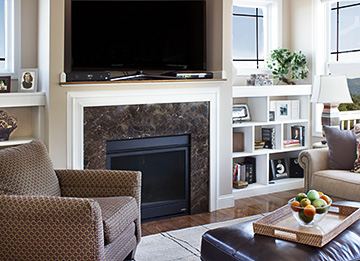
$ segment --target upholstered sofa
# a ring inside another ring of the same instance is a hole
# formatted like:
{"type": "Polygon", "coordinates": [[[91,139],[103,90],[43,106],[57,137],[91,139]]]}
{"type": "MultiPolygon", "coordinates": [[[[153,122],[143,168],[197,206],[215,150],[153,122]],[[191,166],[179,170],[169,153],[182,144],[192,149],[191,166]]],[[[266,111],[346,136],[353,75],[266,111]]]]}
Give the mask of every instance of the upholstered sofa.
{"type": "Polygon", "coordinates": [[[322,148],[320,149],[311,149],[302,151],[299,155],[299,164],[304,170],[304,190],[315,189],[331,196],[353,201],[360,201],[360,173],[355,173],[350,170],[330,169],[329,166],[329,152],[328,148],[322,148]]]}
{"type": "Polygon", "coordinates": [[[35,140],[30,143],[16,147],[0,150],[0,260],[117,260],[132,259],[140,239],[141,232],[140,221],[140,206],[141,172],[132,171],[94,170],[54,170],[45,146],[41,140],[35,140]]]}

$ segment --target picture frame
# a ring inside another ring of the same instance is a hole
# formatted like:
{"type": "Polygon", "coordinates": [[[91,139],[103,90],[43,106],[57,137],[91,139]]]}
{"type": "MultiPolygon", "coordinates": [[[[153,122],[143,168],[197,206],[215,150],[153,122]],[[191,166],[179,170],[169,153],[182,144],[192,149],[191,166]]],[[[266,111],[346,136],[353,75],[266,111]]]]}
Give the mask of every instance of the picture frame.
{"type": "Polygon", "coordinates": [[[0,93],[10,93],[11,85],[11,76],[0,76],[0,93]]]}
{"type": "Polygon", "coordinates": [[[25,69],[21,69],[18,82],[19,82],[18,87],[18,92],[36,92],[38,87],[38,69],[36,68],[29,68],[25,69]]]}
{"type": "Polygon", "coordinates": [[[280,179],[289,178],[289,170],[287,162],[285,158],[280,158],[278,159],[271,159],[270,162],[270,171],[269,180],[275,180],[280,179]]]}
{"type": "Polygon", "coordinates": [[[233,123],[240,123],[243,121],[250,120],[250,114],[249,109],[247,104],[234,104],[233,106],[233,110],[232,115],[233,123]]]}
{"type": "Polygon", "coordinates": [[[275,111],[270,111],[269,114],[269,121],[275,121],[276,119],[275,115],[275,111]]]}
{"type": "Polygon", "coordinates": [[[292,118],[291,114],[292,112],[292,108],[291,104],[292,104],[290,100],[285,100],[283,101],[277,101],[276,105],[276,114],[277,120],[282,121],[287,120],[291,120],[292,118]]]}

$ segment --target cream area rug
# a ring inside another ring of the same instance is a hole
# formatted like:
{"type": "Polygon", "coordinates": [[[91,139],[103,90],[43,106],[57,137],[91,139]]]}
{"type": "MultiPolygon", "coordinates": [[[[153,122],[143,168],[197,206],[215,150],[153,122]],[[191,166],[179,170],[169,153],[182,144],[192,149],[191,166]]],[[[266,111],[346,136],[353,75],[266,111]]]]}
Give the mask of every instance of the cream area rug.
{"type": "Polygon", "coordinates": [[[208,230],[239,223],[260,218],[266,214],[260,214],[254,216],[246,217],[222,222],[214,223],[193,227],[177,230],[175,230],[147,236],[141,238],[141,241],[136,252],[135,259],[137,261],[173,261],[177,260],[192,261],[200,261],[200,255],[201,237],[208,230]]]}

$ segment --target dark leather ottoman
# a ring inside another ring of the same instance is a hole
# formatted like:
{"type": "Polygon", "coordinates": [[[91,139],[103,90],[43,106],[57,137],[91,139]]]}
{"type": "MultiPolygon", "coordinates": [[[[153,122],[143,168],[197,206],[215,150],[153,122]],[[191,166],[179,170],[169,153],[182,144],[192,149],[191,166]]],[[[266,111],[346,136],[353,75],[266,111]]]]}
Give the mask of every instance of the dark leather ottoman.
{"type": "MultiPolygon", "coordinates": [[[[265,236],[259,235],[253,233],[252,221],[215,229],[208,231],[202,236],[201,251],[201,257],[203,261],[252,260],[296,260],[305,261],[312,260],[316,261],[323,260],[334,260],[338,261],[343,260],[360,260],[360,221],[356,222],[323,247],[319,248],[265,236]]],[[[356,202],[349,202],[343,201],[336,204],[350,205],[360,207],[360,203],[356,202]]]]}

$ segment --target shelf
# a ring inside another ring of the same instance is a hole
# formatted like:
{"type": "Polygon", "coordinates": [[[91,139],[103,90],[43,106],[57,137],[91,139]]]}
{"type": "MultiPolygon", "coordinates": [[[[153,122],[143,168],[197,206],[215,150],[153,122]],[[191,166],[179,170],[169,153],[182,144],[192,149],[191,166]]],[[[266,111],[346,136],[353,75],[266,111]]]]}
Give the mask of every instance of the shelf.
{"type": "Polygon", "coordinates": [[[286,178],[288,179],[273,180],[274,184],[268,184],[266,185],[254,183],[255,184],[250,184],[248,187],[240,189],[233,189],[233,194],[235,199],[250,197],[267,194],[270,193],[278,192],[286,190],[301,188],[304,186],[304,179],[302,178],[286,178]]]}
{"type": "Polygon", "coordinates": [[[108,81],[87,81],[79,82],[81,81],[75,82],[61,82],[59,83],[61,87],[87,87],[94,86],[115,85],[136,84],[149,84],[170,83],[189,83],[189,82],[193,83],[214,82],[223,82],[228,80],[226,79],[218,78],[215,78],[211,79],[168,79],[146,80],[130,80],[108,81]]]}
{"type": "Polygon", "coordinates": [[[309,148],[306,146],[302,146],[298,147],[293,147],[281,149],[263,149],[255,150],[252,152],[233,152],[233,158],[239,158],[253,156],[271,154],[284,153],[289,152],[303,150],[309,148]]]}
{"type": "Polygon", "coordinates": [[[19,137],[11,138],[10,136],[10,140],[6,141],[0,141],[0,147],[12,146],[19,145],[23,144],[28,143],[35,139],[35,137],[19,137]]]}
{"type": "Polygon", "coordinates": [[[5,107],[24,107],[41,106],[45,106],[45,93],[43,92],[36,92],[34,93],[1,93],[0,96],[0,107],[4,108],[5,107]]]}
{"type": "Polygon", "coordinates": [[[248,97],[254,97],[277,96],[290,96],[307,95],[311,95],[311,85],[274,85],[272,86],[265,86],[267,87],[259,86],[233,86],[233,98],[248,97]]]}
{"type": "Polygon", "coordinates": [[[259,122],[255,122],[251,121],[239,123],[233,123],[233,128],[237,128],[255,126],[264,126],[282,124],[293,124],[306,123],[310,121],[307,119],[299,119],[297,120],[278,121],[259,122]]]}

